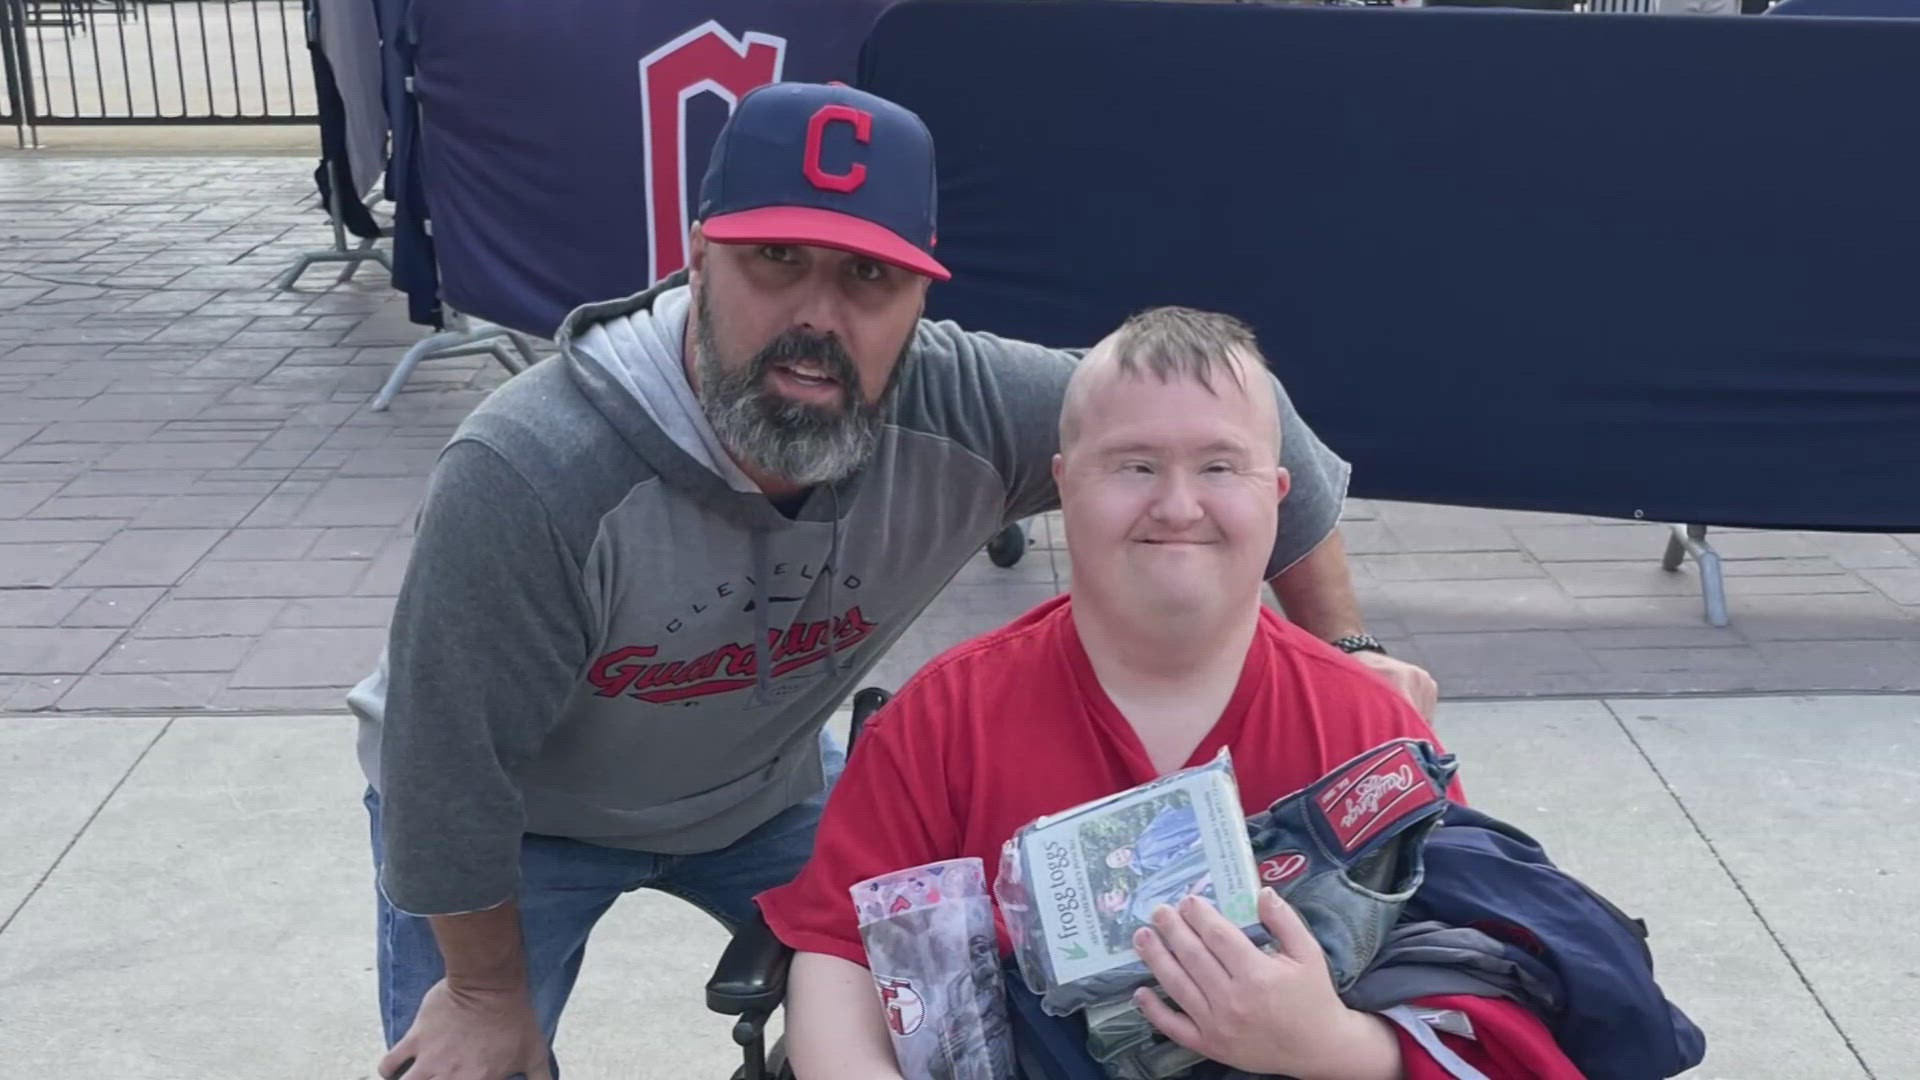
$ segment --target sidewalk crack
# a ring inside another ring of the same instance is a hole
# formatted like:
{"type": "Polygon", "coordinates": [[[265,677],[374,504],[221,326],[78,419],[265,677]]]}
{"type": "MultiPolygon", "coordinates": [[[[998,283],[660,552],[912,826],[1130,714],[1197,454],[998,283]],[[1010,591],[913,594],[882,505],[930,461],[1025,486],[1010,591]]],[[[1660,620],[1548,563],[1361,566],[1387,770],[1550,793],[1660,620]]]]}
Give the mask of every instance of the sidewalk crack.
{"type": "Polygon", "coordinates": [[[50,877],[56,872],[72,849],[91,827],[101,812],[115,796],[161,738],[169,731],[176,718],[170,716],[102,799],[48,867],[33,884],[26,894],[0,924],[0,935],[4,934],[23,910],[27,907],[50,877]]]}
{"type": "Polygon", "coordinates": [[[1609,700],[1602,698],[1601,702],[1642,759],[1687,820],[1689,824],[1775,945],[1805,989],[1869,1080],[1878,1080],[1876,1074],[1816,988],[1780,935],[1761,910],[1755,899],[1734,872],[1685,802],[1609,700]]]}

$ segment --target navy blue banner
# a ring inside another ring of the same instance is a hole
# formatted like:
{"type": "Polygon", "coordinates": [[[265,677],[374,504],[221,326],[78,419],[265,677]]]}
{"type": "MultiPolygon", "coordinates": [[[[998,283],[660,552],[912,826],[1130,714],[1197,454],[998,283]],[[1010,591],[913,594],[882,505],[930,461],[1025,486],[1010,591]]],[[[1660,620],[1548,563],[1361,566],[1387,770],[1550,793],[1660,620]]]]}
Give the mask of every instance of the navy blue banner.
{"type": "Polygon", "coordinates": [[[1740,526],[1920,531],[1920,95],[1920,23],[1812,18],[1583,16],[1491,11],[1025,0],[916,0],[882,16],[863,59],[862,85],[919,111],[935,135],[940,164],[941,256],[955,280],[932,290],[931,315],[1057,345],[1087,345],[1141,306],[1176,302],[1235,313],[1251,321],[1306,417],[1354,466],[1354,495],[1740,526]]]}
{"type": "Polygon", "coordinates": [[[853,81],[860,44],[888,0],[657,0],[632,5],[568,0],[411,0],[420,131],[419,158],[444,300],[454,308],[535,335],[550,336],[566,312],[579,303],[632,293],[683,265],[687,219],[711,144],[733,101],[752,87],[775,80],[853,81]]]}

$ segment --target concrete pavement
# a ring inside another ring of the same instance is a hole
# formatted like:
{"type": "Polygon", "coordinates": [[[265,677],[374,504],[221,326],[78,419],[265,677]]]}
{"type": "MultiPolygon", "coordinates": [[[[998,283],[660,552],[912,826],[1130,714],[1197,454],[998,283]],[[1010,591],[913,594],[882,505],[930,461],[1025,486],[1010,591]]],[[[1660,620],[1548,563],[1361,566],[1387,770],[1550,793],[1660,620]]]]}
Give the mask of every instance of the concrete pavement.
{"type": "MultiPolygon", "coordinates": [[[[348,721],[338,716],[6,717],[0,725],[0,831],[0,1049],[7,1074],[45,1079],[367,1078],[379,1053],[365,828],[348,721]]],[[[1649,925],[1663,985],[1710,1035],[1711,1055],[1694,1076],[1716,1080],[1796,1080],[1912,1076],[1920,1034],[1908,1015],[1920,969],[1920,876],[1913,868],[1912,822],[1919,811],[1920,698],[1909,694],[1464,702],[1445,705],[1437,729],[1463,760],[1463,779],[1473,802],[1532,831],[1556,859],[1649,925]]],[[[723,1018],[704,1013],[700,989],[725,936],[694,909],[658,894],[638,894],[616,905],[596,939],[558,1049],[571,1076],[658,1080],[723,1079],[736,1063],[723,1018]]]]}

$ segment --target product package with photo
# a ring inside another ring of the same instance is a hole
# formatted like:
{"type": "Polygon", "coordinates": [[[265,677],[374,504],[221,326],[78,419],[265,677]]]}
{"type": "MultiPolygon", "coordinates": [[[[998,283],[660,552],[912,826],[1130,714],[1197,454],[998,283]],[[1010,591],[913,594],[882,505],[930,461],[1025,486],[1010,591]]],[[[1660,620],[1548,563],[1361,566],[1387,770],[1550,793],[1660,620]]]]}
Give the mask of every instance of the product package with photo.
{"type": "Polygon", "coordinates": [[[1049,1013],[1064,1015],[1094,1002],[1112,999],[1153,981],[1133,946],[1133,935],[1161,904],[1174,904],[1189,895],[1203,897],[1243,929],[1258,928],[1256,865],[1228,752],[1223,750],[1213,761],[1034,821],[1007,840],[994,892],[1013,938],[1021,975],[1049,1013]]]}

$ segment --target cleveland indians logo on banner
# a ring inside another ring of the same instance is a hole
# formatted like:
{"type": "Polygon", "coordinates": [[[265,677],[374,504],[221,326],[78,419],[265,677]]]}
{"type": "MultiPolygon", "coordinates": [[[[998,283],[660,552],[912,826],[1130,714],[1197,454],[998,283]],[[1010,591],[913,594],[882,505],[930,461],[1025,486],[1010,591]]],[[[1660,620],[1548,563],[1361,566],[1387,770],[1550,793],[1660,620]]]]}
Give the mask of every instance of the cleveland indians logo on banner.
{"type": "Polygon", "coordinates": [[[725,100],[730,111],[752,88],[781,79],[788,42],[782,37],[751,31],[737,38],[711,19],[655,49],[639,62],[640,73],[649,243],[649,281],[655,281],[685,266],[685,239],[689,226],[686,131],[687,102],[702,93],[711,93],[725,100]]]}

